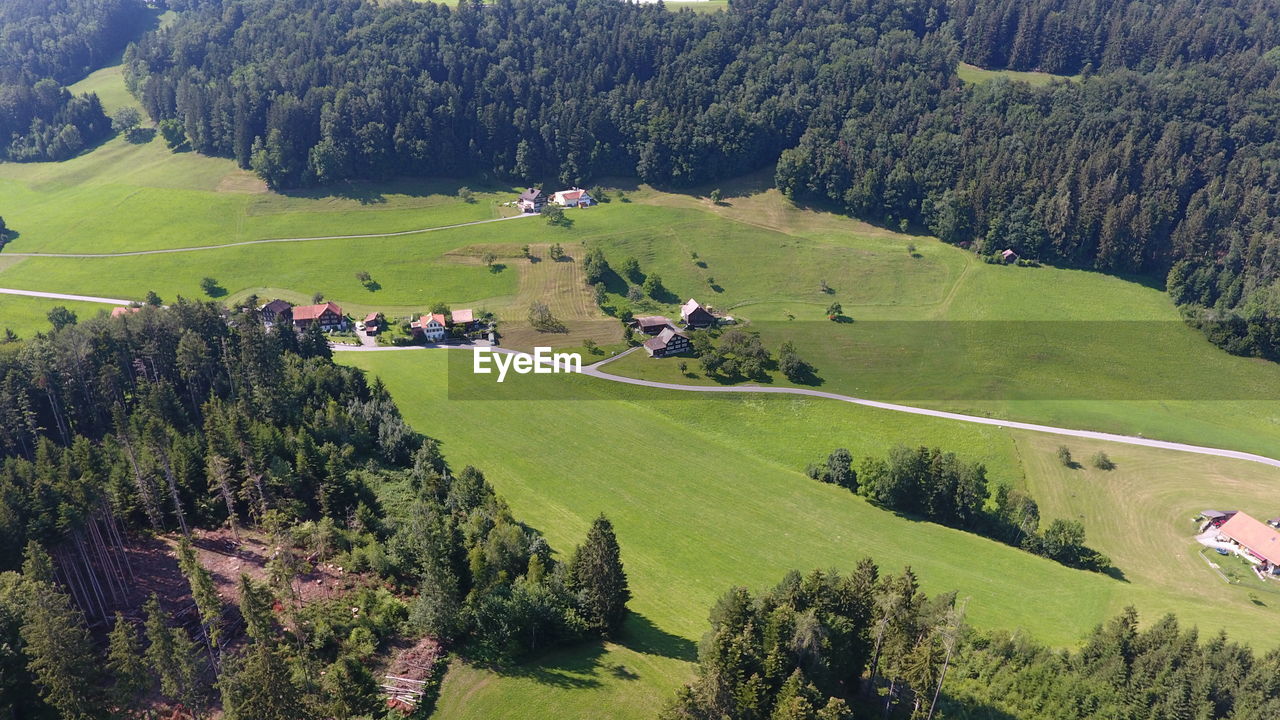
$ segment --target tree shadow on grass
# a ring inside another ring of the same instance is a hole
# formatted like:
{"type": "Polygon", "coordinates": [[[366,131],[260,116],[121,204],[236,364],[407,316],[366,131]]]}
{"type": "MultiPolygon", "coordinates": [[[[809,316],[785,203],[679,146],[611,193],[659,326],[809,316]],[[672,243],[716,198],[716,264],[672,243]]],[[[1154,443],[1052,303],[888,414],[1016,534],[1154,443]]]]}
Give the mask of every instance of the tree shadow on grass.
{"type": "Polygon", "coordinates": [[[492,668],[500,676],[528,678],[542,684],[564,689],[591,689],[599,687],[602,683],[596,677],[601,666],[601,657],[606,653],[602,642],[588,642],[566,648],[551,651],[518,665],[492,668]]]}
{"type": "Polygon", "coordinates": [[[617,641],[620,645],[639,653],[654,655],[690,662],[697,661],[697,646],[692,640],[664,631],[642,614],[631,612],[617,641]]]}

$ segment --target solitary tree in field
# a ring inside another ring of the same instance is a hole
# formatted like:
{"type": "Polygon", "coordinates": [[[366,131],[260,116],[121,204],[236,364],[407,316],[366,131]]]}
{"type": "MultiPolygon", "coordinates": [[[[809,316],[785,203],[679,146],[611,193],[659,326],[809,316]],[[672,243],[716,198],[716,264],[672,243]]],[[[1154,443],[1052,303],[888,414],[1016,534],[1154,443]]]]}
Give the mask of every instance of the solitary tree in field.
{"type": "Polygon", "coordinates": [[[3,217],[0,217],[0,244],[4,243],[7,237],[8,231],[7,226],[5,222],[3,217]]]}
{"type": "Polygon", "coordinates": [[[1100,451],[1093,455],[1092,460],[1093,465],[1098,469],[1105,470],[1111,470],[1115,468],[1115,464],[1105,452],[1100,451]]]}
{"type": "Polygon", "coordinates": [[[829,319],[835,320],[843,314],[841,303],[835,302],[828,307],[826,313],[829,319]]]}
{"type": "Polygon", "coordinates": [[[610,522],[602,513],[594,522],[583,545],[578,547],[570,563],[570,582],[588,627],[604,636],[610,636],[620,627],[627,614],[626,605],[631,596],[616,537],[610,522]]]}
{"type": "Polygon", "coordinates": [[[565,252],[563,248],[559,243],[554,243],[551,247],[548,254],[555,261],[559,261],[565,257],[565,252]]]}
{"type": "Polygon", "coordinates": [[[528,317],[530,323],[534,328],[540,332],[563,332],[566,328],[558,319],[554,317],[546,303],[539,301],[534,301],[530,306],[528,317]]]}
{"type": "Polygon", "coordinates": [[[522,251],[523,257],[527,259],[531,259],[531,250],[530,245],[526,244],[522,246],[522,251]]]}
{"type": "Polygon", "coordinates": [[[64,306],[59,305],[52,308],[47,314],[47,318],[55,330],[61,330],[66,327],[77,323],[77,316],[75,312],[70,310],[64,306]]]}
{"type": "Polygon", "coordinates": [[[127,138],[131,139],[134,132],[141,123],[141,116],[137,109],[127,106],[121,108],[114,113],[112,117],[112,125],[115,130],[127,138]]]}
{"type": "Polygon", "coordinates": [[[491,251],[485,251],[482,256],[482,261],[491,271],[497,259],[496,254],[491,251]]]}
{"type": "Polygon", "coordinates": [[[148,305],[159,307],[163,305],[163,302],[159,295],[154,291],[147,291],[144,302],[148,305]]]}
{"type": "Polygon", "coordinates": [[[1069,468],[1074,467],[1074,461],[1070,449],[1065,446],[1059,446],[1057,453],[1057,457],[1062,465],[1069,468]]]}
{"type": "Polygon", "coordinates": [[[723,197],[722,192],[719,188],[716,188],[711,191],[709,196],[712,202],[718,206],[721,202],[723,197]]]}
{"type": "Polygon", "coordinates": [[[473,191],[467,186],[459,187],[458,193],[458,197],[466,203],[475,203],[476,201],[473,191]]]}

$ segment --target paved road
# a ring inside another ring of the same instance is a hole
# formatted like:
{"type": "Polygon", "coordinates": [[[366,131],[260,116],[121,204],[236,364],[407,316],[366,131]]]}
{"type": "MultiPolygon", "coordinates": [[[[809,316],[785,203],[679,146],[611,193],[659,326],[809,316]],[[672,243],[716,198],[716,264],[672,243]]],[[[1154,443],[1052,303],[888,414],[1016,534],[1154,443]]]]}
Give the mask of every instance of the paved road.
{"type": "Polygon", "coordinates": [[[130,305],[133,301],[127,300],[68,294],[0,288],[0,294],[17,295],[41,298],[56,299],[116,305],[130,305]]]}
{"type": "Polygon", "coordinates": [[[180,253],[220,249],[260,244],[306,242],[310,241],[350,239],[368,239],[404,236],[498,222],[538,216],[532,212],[509,217],[499,218],[396,232],[367,234],[264,239],[245,241],[223,244],[112,253],[53,253],[31,252],[4,252],[3,256],[20,257],[89,258],[124,257],[146,255],[180,253]]]}
{"type": "MultiPolygon", "coordinates": [[[[602,380],[659,389],[687,392],[728,393],[748,393],[798,395],[834,400],[873,408],[955,421],[1111,442],[1248,461],[1280,468],[1280,460],[1252,453],[1150,439],[1142,437],[1057,427],[936,410],[873,400],[805,388],[748,386],[699,386],[651,381],[610,374],[603,371],[602,367],[640,349],[631,349],[583,368],[582,374],[602,380]]],[[[355,351],[387,351],[421,349],[430,349],[426,346],[359,348],[347,346],[334,346],[334,350],[355,351]]],[[[440,348],[466,349],[471,346],[430,346],[440,348]]],[[[511,353],[517,352],[506,348],[494,347],[493,351],[511,353]]]]}
{"type": "Polygon", "coordinates": [[[660,389],[694,392],[729,393],[751,393],[801,395],[834,400],[879,409],[970,423],[1112,442],[1249,461],[1280,468],[1280,460],[1251,453],[1094,431],[1072,429],[963,414],[884,402],[804,388],[747,386],[697,386],[650,381],[609,374],[601,370],[602,366],[628,353],[625,353],[584,368],[582,373],[604,380],[660,389]]]}

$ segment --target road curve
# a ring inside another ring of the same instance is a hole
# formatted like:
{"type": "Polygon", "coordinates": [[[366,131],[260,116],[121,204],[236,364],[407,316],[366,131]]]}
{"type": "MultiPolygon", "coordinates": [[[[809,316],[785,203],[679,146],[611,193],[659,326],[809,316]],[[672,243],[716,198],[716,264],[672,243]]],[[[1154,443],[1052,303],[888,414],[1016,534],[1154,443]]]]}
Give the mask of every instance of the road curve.
{"type": "MultiPolygon", "coordinates": [[[[688,392],[723,393],[746,393],[799,395],[839,401],[872,408],[954,421],[1103,441],[1241,460],[1280,468],[1280,460],[1252,453],[1102,432],[1066,428],[977,416],[879,401],[805,388],[748,386],[699,386],[651,381],[610,374],[603,371],[601,367],[639,349],[632,348],[617,355],[582,368],[582,374],[602,380],[658,389],[688,392]]],[[[378,350],[426,349],[421,346],[378,348],[378,350]]],[[[505,348],[493,347],[494,352],[519,353],[505,348]]],[[[355,351],[359,348],[334,346],[335,350],[355,351]]],[[[434,346],[442,348],[460,346],[434,346]]]]}
{"type": "Polygon", "coordinates": [[[54,253],[32,252],[4,252],[3,256],[16,257],[77,258],[106,258],[193,252],[262,244],[303,242],[324,240],[367,239],[397,237],[472,226],[536,216],[532,213],[525,213],[520,215],[403,231],[368,234],[262,239],[223,244],[122,252],[114,253],[54,253]]]}
{"type": "Polygon", "coordinates": [[[0,288],[0,294],[27,296],[32,297],[76,301],[126,306],[134,301],[127,300],[68,294],[0,288]]]}

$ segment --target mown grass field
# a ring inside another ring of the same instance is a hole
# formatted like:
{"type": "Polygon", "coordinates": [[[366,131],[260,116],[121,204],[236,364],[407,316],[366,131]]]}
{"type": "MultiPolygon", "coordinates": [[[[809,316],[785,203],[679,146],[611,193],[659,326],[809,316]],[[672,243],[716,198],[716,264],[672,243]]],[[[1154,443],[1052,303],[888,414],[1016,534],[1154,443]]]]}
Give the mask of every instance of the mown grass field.
{"type": "Polygon", "coordinates": [[[11,330],[23,338],[28,338],[38,332],[49,332],[52,328],[47,319],[48,311],[57,306],[64,306],[76,313],[77,319],[81,321],[95,316],[102,312],[110,312],[112,306],[103,304],[57,300],[0,294],[0,334],[6,328],[11,330]]]}
{"type": "MultiPolygon", "coordinates": [[[[692,396],[612,384],[584,377],[542,376],[518,380],[546,384],[546,400],[531,400],[512,379],[501,387],[448,364],[441,351],[340,355],[338,359],[382,377],[415,427],[441,440],[451,464],[480,466],[521,519],[542,531],[562,554],[574,547],[597,512],[607,512],[617,528],[635,598],[631,606],[637,614],[620,643],[559,653],[504,676],[480,668],[455,667],[446,680],[440,706],[443,717],[595,717],[604,706],[620,717],[648,717],[691,672],[690,662],[712,601],[732,584],[767,587],[790,568],[849,567],[868,554],[890,572],[911,564],[931,593],[957,588],[969,601],[969,621],[977,627],[1023,628],[1044,642],[1070,647],[1093,625],[1130,603],[1149,617],[1171,610],[1209,633],[1223,627],[1238,638],[1268,644],[1252,630],[1275,620],[1279,601],[1256,606],[1242,589],[1223,585],[1198,558],[1189,558],[1190,515],[1212,505],[1262,508],[1280,475],[1264,466],[1131,448],[1107,447],[1120,467],[1110,473],[1054,467],[1058,439],[892,413],[805,398],[692,396]],[[1045,516],[1084,515],[1092,544],[1113,555],[1127,581],[1073,570],[976,536],[894,516],[845,491],[805,478],[803,466],[839,445],[859,456],[883,453],[895,443],[937,445],[985,463],[993,480],[1028,486],[1041,502],[1045,516]],[[1134,490],[1157,501],[1126,504],[1134,490]]],[[[1094,446],[1069,442],[1084,461],[1094,446]]]]}
{"type": "Polygon", "coordinates": [[[973,84],[981,84],[996,78],[1003,77],[1013,81],[1023,82],[1033,85],[1047,85],[1055,80],[1071,80],[1077,76],[1066,76],[1034,71],[998,70],[988,70],[966,63],[962,62],[957,65],[957,74],[962,81],[973,84]]]}

